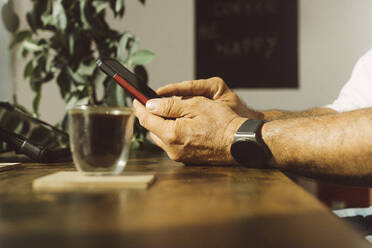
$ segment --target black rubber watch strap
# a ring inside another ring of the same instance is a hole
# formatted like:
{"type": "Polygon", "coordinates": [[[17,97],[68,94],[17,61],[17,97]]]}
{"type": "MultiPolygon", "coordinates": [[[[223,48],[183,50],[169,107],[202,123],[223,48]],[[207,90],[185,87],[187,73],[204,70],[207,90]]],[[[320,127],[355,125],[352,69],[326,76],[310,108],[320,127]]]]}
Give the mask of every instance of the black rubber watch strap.
{"type": "Polygon", "coordinates": [[[260,120],[248,120],[244,122],[235,134],[234,137],[234,141],[236,141],[240,139],[248,139],[254,141],[256,141],[258,132],[261,140],[262,140],[261,133],[260,131],[262,126],[266,121],[260,120]]]}
{"type": "Polygon", "coordinates": [[[268,161],[271,157],[271,153],[269,149],[262,139],[261,131],[262,127],[266,121],[260,120],[248,120],[243,123],[234,136],[234,141],[231,147],[231,153],[234,158],[238,163],[251,167],[257,167],[261,168],[266,165],[268,161]]]}

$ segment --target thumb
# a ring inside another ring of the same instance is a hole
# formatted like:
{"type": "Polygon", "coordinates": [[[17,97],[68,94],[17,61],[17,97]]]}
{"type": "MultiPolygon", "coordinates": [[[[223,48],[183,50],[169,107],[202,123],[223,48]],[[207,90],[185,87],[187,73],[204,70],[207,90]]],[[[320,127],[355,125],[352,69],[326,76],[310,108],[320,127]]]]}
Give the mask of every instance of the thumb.
{"type": "Polygon", "coordinates": [[[189,104],[187,100],[184,100],[180,97],[169,97],[167,98],[158,98],[147,101],[146,105],[146,109],[152,113],[156,115],[161,116],[167,118],[176,118],[183,117],[189,114],[190,113],[189,104]]]}

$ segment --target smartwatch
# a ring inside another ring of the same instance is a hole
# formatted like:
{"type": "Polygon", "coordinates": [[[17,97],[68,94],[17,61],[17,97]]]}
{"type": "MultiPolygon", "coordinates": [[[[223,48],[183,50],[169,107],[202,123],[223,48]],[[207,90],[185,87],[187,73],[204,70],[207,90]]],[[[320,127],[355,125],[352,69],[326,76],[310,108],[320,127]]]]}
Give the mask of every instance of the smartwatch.
{"type": "Polygon", "coordinates": [[[247,120],[242,124],[238,130],[234,135],[234,140],[231,146],[230,152],[233,157],[239,164],[250,167],[255,168],[262,168],[267,167],[267,163],[272,156],[270,150],[264,142],[261,135],[261,131],[263,124],[267,121],[261,120],[247,120]]]}

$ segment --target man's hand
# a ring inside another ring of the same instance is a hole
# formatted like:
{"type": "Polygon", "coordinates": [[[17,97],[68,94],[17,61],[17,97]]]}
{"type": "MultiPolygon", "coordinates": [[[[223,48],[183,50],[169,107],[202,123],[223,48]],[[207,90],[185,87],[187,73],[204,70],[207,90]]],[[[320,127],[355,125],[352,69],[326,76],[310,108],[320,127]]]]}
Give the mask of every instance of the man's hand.
{"type": "Polygon", "coordinates": [[[157,94],[163,96],[203,96],[210,99],[215,101],[224,103],[230,107],[234,111],[239,115],[247,118],[254,119],[263,119],[263,114],[255,111],[247,107],[241,99],[231,90],[230,90],[222,79],[218,77],[213,77],[213,78],[198,80],[187,81],[178,83],[170,84],[160,88],[157,90],[157,94]]]}
{"type": "Polygon", "coordinates": [[[148,129],[153,140],[157,144],[165,151],[171,159],[182,162],[189,163],[230,164],[236,164],[230,153],[230,148],[233,141],[234,134],[246,119],[239,116],[224,103],[217,101],[213,101],[204,97],[194,97],[186,99],[179,97],[173,97],[169,98],[153,99],[147,102],[146,108],[140,103],[135,100],[133,105],[135,113],[139,120],[141,125],[148,129]]]}

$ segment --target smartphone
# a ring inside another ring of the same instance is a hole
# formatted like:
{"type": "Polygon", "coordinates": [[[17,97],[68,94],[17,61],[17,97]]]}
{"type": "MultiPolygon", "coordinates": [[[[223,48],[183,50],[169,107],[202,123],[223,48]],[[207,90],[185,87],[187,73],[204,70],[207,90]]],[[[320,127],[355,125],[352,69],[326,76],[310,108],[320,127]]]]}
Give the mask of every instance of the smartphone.
{"type": "Polygon", "coordinates": [[[151,88],[133,73],[120,63],[116,60],[111,58],[101,58],[96,61],[99,68],[106,74],[111,77],[122,87],[134,97],[138,100],[145,105],[148,100],[155,98],[159,98],[155,91],[151,88]]]}
{"type": "Polygon", "coordinates": [[[10,104],[5,102],[0,102],[0,141],[4,142],[18,153],[24,154],[33,160],[41,163],[62,162],[72,161],[72,158],[69,146],[69,136],[67,133],[62,131],[47,123],[33,117],[10,104]]]}

